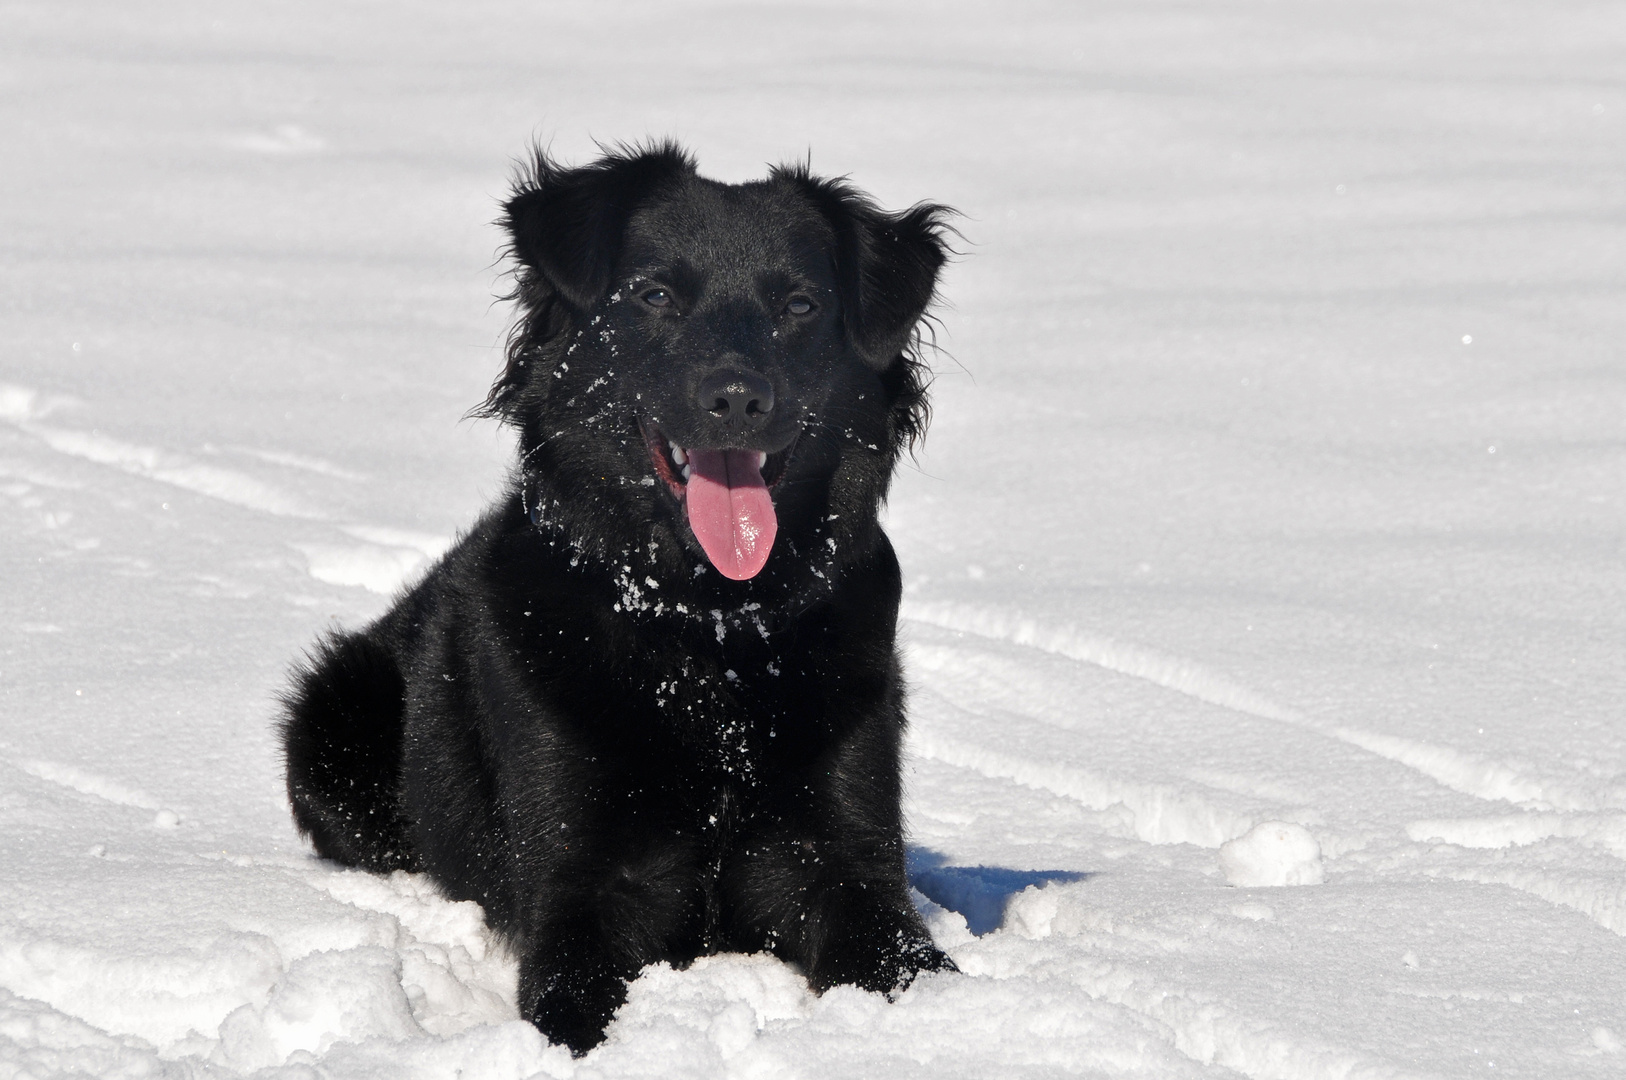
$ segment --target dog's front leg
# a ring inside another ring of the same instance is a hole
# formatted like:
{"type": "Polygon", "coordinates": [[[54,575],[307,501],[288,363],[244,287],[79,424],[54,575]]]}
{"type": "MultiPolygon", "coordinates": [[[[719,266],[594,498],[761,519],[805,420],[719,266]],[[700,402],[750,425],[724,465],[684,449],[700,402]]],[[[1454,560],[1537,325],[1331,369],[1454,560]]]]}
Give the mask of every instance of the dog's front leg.
{"type": "MultiPolygon", "coordinates": [[[[597,829],[571,829],[578,838],[597,831],[597,842],[552,848],[545,865],[533,866],[523,924],[518,1002],[522,1013],[552,1041],[566,1045],[578,1056],[600,1043],[617,1008],[626,1000],[628,984],[646,964],[660,960],[684,964],[700,952],[702,900],[697,875],[699,856],[694,837],[674,828],[634,827],[630,820],[597,820],[597,829]]],[[[526,850],[547,849],[549,829],[529,835],[526,850]]],[[[652,796],[655,803],[675,801],[667,791],[652,796]]]]}
{"type": "Polygon", "coordinates": [[[922,971],[957,970],[952,961],[934,944],[910,898],[905,869],[901,803],[901,740],[905,722],[895,680],[875,701],[848,700],[856,721],[831,748],[808,784],[803,826],[814,839],[812,858],[803,863],[803,871],[810,874],[803,962],[811,985],[819,992],[837,984],[851,984],[890,995],[906,987],[922,971]]]}
{"type": "Polygon", "coordinates": [[[738,948],[766,948],[802,969],[815,992],[846,983],[889,995],[906,988],[921,971],[956,970],[955,965],[932,941],[909,896],[905,871],[896,759],[896,731],[902,724],[883,719],[785,788],[793,796],[757,818],[754,828],[742,837],[741,853],[726,884],[736,911],[740,913],[738,948]]]}
{"type": "Polygon", "coordinates": [[[845,983],[890,996],[907,987],[922,971],[953,971],[956,966],[932,941],[910,899],[903,868],[901,839],[860,828],[830,828],[841,820],[824,812],[791,816],[753,837],[730,885],[732,907],[740,915],[734,947],[746,950],[765,948],[803,970],[813,991],[820,992],[845,983]]]}

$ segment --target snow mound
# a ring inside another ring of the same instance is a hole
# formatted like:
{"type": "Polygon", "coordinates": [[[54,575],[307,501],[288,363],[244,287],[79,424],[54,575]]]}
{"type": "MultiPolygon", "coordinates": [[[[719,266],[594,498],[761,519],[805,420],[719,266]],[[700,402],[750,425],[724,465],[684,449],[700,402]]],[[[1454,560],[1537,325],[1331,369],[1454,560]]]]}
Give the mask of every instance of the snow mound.
{"type": "Polygon", "coordinates": [[[325,1053],[335,1042],[378,1037],[400,1041],[425,1034],[415,1020],[401,980],[401,959],[392,951],[372,946],[347,950],[317,952],[294,961],[273,989],[263,1009],[247,1003],[227,1017],[221,1028],[220,1056],[231,1066],[246,1071],[284,1064],[294,1052],[325,1053]]]}
{"type": "Polygon", "coordinates": [[[360,587],[381,595],[392,595],[402,588],[428,561],[417,549],[397,546],[383,547],[371,544],[352,545],[306,544],[297,546],[306,557],[308,573],[319,581],[332,585],[360,587]]]}
{"type": "Polygon", "coordinates": [[[1238,887],[1257,887],[1311,885],[1322,884],[1324,877],[1320,846],[1312,834],[1301,826],[1287,822],[1271,821],[1257,825],[1242,837],[1227,842],[1219,848],[1219,864],[1228,884],[1238,887]]]}

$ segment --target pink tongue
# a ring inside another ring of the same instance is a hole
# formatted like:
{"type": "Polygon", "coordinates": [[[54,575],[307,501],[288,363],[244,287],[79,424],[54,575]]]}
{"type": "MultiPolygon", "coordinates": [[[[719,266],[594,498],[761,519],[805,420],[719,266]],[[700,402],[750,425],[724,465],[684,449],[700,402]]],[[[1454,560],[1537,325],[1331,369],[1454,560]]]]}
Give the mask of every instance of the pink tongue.
{"type": "Polygon", "coordinates": [[[687,450],[690,469],[685,498],[689,525],[718,572],[734,580],[749,580],[761,570],[770,555],[777,529],[777,521],[772,502],[760,472],[756,450],[687,450]]]}

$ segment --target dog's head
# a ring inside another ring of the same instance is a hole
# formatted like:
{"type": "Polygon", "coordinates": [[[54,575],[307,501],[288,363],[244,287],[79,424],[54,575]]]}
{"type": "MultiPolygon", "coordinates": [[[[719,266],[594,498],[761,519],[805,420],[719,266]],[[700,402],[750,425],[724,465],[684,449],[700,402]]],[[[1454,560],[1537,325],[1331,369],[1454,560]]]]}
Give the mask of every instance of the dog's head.
{"type": "Polygon", "coordinates": [[[565,170],[538,152],[505,206],[520,309],[505,368],[484,408],[519,427],[532,515],[565,531],[573,545],[613,560],[648,546],[700,553],[724,576],[742,582],[786,562],[873,543],[875,516],[900,451],[922,430],[925,416],[924,369],[916,354],[917,334],[945,258],[945,208],[923,204],[899,213],[887,213],[843,181],[814,177],[803,167],[775,168],[765,180],[733,186],[705,179],[677,146],[612,151],[594,164],[565,170]]]}

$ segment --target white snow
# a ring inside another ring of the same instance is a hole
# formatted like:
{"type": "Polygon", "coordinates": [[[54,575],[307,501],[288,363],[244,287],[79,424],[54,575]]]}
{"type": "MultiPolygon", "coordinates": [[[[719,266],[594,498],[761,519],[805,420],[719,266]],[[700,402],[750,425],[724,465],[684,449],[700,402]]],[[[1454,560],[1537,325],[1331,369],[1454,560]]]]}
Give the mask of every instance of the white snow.
{"type": "MultiPolygon", "coordinates": [[[[1319,885],[1324,882],[1324,869],[1319,845],[1311,832],[1302,826],[1287,822],[1267,821],[1255,826],[1242,836],[1228,841],[1220,846],[1218,853],[1219,866],[1228,884],[1238,887],[1269,887],[1319,885]]],[[[1232,907],[1233,914],[1244,914],[1238,907],[1232,907]]]]}
{"type": "Polygon", "coordinates": [[[1620,1076],[1626,1020],[1626,214],[1626,8],[1578,1],[876,4],[356,5],[73,1],[0,10],[0,1077],[321,1077],[1200,1077],[1620,1076]],[[913,691],[907,799],[917,902],[963,974],[925,977],[895,1003],[850,989],[812,997],[792,970],[757,956],[646,971],[597,1052],[575,1062],[514,1015],[514,966],[469,905],[444,902],[421,878],[360,875],[314,861],[291,829],[270,724],[287,666],[325,627],[370,619],[500,490],[511,442],[490,424],[460,421],[497,371],[504,327],[492,225],[510,161],[535,136],[572,161],[607,141],[671,134],[693,145],[707,173],[736,181],[803,154],[897,206],[932,197],[964,210],[965,255],[947,272],[931,438],[896,486],[889,526],[907,571],[903,634],[913,691]]]}

